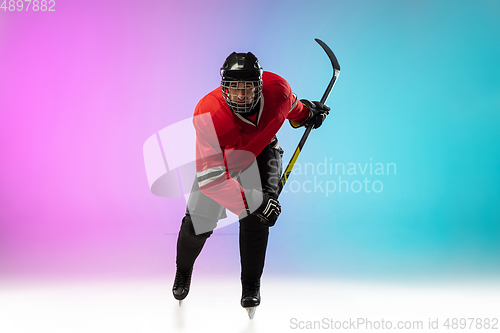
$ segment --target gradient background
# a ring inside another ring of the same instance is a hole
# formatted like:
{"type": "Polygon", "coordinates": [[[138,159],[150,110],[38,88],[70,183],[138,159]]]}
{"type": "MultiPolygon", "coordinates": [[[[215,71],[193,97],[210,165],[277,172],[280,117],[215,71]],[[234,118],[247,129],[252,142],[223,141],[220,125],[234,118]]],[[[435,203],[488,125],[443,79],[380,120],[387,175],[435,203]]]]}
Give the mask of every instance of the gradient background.
{"type": "MultiPolygon", "coordinates": [[[[265,274],[271,276],[343,278],[367,280],[497,278],[500,272],[500,148],[500,3],[496,1],[253,1],[85,1],[57,1],[56,12],[0,12],[0,278],[35,279],[72,278],[114,279],[159,277],[169,283],[173,280],[176,234],[186,206],[183,198],[161,198],[149,193],[141,147],[147,138],[163,128],[190,117],[198,100],[219,84],[219,69],[228,53],[253,51],[264,68],[284,76],[300,98],[319,100],[331,76],[331,65],[314,38],[322,38],[336,54],[343,71],[328,101],[333,111],[325,124],[311,135],[298,162],[370,163],[396,163],[397,175],[368,176],[369,181],[382,180],[384,187],[381,193],[289,193],[282,194],[283,215],[272,229],[265,274]]],[[[197,274],[239,276],[237,224],[216,231],[197,262],[197,274]]],[[[288,160],[303,132],[286,126],[278,134],[288,160]]],[[[311,174],[295,174],[293,179],[300,183],[314,178],[311,174]]],[[[344,178],[351,182],[365,177],[358,174],[344,178]]],[[[337,175],[325,175],[320,180],[338,180],[337,175]]]]}

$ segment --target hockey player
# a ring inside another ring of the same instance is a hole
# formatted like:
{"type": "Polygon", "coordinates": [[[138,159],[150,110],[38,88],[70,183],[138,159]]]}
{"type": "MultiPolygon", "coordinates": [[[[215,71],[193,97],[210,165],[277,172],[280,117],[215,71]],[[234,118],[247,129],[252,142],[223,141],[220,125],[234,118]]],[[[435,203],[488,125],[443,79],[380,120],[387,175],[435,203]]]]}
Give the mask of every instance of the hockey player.
{"type": "MultiPolygon", "coordinates": [[[[279,146],[276,134],[287,118],[295,129],[313,123],[314,129],[320,126],[331,108],[321,103],[304,100],[299,101],[286,81],[278,75],[263,71],[256,57],[251,53],[239,53],[233,52],[225,61],[221,70],[221,85],[200,100],[195,110],[193,121],[196,131],[196,166],[197,176],[191,192],[185,217],[183,218],[177,242],[176,273],[172,294],[180,302],[188,295],[193,265],[205,242],[215,228],[218,220],[225,217],[225,208],[239,216],[239,237],[242,292],[241,305],[245,308],[254,310],[260,303],[260,280],[263,270],[270,226],[274,225],[281,211],[276,192],[282,169],[281,162],[283,151],[279,146]],[[257,166],[259,178],[257,184],[246,186],[239,177],[255,161],[257,166]]],[[[249,310],[249,316],[253,318],[253,313],[249,310]]]]}

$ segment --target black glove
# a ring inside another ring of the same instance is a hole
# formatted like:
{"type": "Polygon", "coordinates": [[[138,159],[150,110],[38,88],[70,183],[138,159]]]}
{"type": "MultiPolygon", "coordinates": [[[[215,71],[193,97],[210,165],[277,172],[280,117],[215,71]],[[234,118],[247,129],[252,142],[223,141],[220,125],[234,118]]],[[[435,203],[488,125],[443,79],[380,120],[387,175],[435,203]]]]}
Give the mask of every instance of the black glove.
{"type": "Polygon", "coordinates": [[[250,216],[255,216],[259,218],[261,222],[264,226],[273,226],[281,212],[281,207],[277,199],[270,194],[261,192],[257,190],[245,190],[245,196],[249,209],[241,213],[239,217],[240,220],[244,221],[244,219],[250,216]]]}
{"type": "Polygon", "coordinates": [[[313,123],[313,128],[315,129],[320,127],[328,114],[331,108],[326,105],[320,102],[315,101],[313,102],[302,98],[301,102],[310,110],[310,115],[308,119],[302,123],[299,127],[301,126],[308,127],[311,122],[313,123]]]}

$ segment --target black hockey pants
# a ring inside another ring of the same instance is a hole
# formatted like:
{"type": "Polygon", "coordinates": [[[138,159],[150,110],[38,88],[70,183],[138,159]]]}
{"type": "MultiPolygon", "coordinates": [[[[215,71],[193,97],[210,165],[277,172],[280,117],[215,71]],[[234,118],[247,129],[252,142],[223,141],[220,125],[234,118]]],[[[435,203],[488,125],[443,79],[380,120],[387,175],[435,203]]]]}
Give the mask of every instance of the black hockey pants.
{"type": "MultiPolygon", "coordinates": [[[[177,252],[176,263],[178,269],[183,270],[189,269],[194,263],[205,243],[206,239],[210,237],[219,219],[225,217],[225,209],[212,199],[200,193],[196,179],[190,199],[190,207],[182,221],[177,243],[177,252]],[[199,220],[203,218],[206,232],[196,234],[192,220],[192,216],[199,220]]],[[[258,218],[244,220],[243,224],[240,220],[239,233],[239,238],[241,269],[241,279],[249,282],[258,280],[262,276],[269,233],[269,227],[263,226],[258,218]]],[[[271,195],[275,194],[282,171],[282,157],[283,151],[277,144],[276,138],[258,155],[256,159],[261,180],[262,191],[271,195]]]]}

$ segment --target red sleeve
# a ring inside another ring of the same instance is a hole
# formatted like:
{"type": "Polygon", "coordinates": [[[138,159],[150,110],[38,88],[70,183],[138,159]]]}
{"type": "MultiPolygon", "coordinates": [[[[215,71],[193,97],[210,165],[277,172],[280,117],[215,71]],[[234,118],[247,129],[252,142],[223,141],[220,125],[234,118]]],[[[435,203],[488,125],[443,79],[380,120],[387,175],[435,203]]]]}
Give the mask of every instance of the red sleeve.
{"type": "Polygon", "coordinates": [[[293,127],[297,127],[301,123],[309,118],[310,113],[307,107],[305,107],[303,103],[299,101],[296,95],[292,93],[291,95],[292,101],[292,106],[290,111],[287,116],[287,118],[291,123],[293,127]]]}
{"type": "Polygon", "coordinates": [[[205,113],[195,117],[194,122],[196,130],[196,167],[198,184],[201,192],[214,200],[235,214],[240,215],[245,209],[245,205],[243,199],[243,189],[237,180],[229,176],[227,163],[225,157],[225,152],[220,146],[210,113],[205,113]]]}

